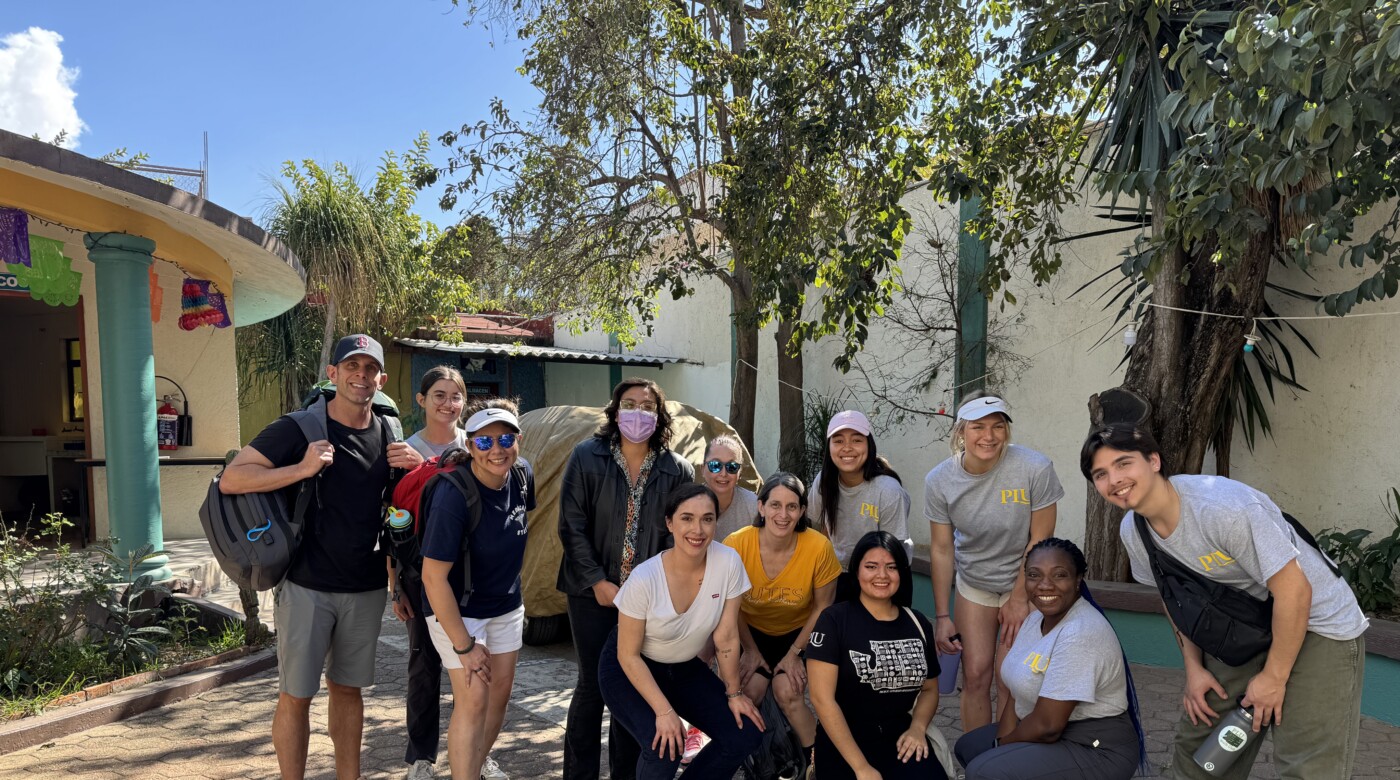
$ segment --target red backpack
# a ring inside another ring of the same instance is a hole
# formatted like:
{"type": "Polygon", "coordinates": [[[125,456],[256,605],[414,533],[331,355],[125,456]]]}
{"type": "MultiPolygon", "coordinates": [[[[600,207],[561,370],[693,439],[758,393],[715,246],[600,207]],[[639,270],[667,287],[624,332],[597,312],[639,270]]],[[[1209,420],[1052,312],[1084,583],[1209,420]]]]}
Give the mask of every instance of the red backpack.
{"type": "MultiPolygon", "coordinates": [[[[468,528],[463,538],[457,565],[465,567],[464,580],[469,596],[471,587],[469,548],[470,538],[480,523],[481,515],[480,497],[475,480],[469,473],[469,461],[464,459],[454,467],[443,467],[440,461],[463,451],[453,446],[440,456],[428,459],[400,479],[393,492],[393,508],[407,512],[411,519],[407,525],[396,529],[387,517],[381,537],[381,546],[403,571],[421,578],[422,546],[427,520],[431,513],[430,498],[439,481],[446,480],[462,493],[469,511],[468,528]]],[[[523,505],[528,488],[523,460],[519,460],[512,468],[512,475],[521,492],[521,501],[523,505]]]]}

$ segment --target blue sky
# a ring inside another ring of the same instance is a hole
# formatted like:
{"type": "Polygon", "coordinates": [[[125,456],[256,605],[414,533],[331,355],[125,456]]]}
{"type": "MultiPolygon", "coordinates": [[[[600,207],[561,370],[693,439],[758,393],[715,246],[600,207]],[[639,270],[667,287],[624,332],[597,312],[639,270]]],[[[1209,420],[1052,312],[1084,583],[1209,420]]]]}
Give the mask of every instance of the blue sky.
{"type": "MultiPolygon", "coordinates": [[[[512,30],[464,26],[467,14],[447,0],[242,0],[233,4],[201,1],[118,3],[101,0],[69,0],[22,3],[6,1],[0,20],[0,41],[35,27],[61,35],[62,67],[78,69],[71,102],[85,127],[77,139],[79,151],[95,157],[119,147],[149,153],[152,164],[199,167],[203,130],[210,134],[210,200],[241,214],[257,216],[273,192],[270,182],[285,160],[342,161],[369,177],[385,149],[405,150],[421,130],[433,136],[486,117],[491,97],[500,96],[515,112],[530,111],[538,94],[516,71],[523,54],[512,30]]],[[[66,103],[63,91],[29,71],[42,69],[42,57],[12,48],[6,84],[5,46],[0,42],[0,103],[8,90],[39,89],[38,102],[66,103]]],[[[0,127],[33,134],[34,115],[0,109],[0,127]]],[[[438,210],[435,197],[425,192],[418,211],[441,225],[456,219],[438,210]]]]}

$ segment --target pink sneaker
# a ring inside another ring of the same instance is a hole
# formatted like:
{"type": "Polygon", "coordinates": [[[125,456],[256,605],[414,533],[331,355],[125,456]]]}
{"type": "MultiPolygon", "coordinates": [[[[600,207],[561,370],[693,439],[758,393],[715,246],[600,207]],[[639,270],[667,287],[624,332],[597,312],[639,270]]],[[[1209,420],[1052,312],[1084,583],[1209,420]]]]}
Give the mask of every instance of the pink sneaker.
{"type": "Polygon", "coordinates": [[[688,765],[701,750],[711,740],[697,728],[693,726],[688,730],[684,744],[684,749],[681,761],[681,766],[688,765]]]}

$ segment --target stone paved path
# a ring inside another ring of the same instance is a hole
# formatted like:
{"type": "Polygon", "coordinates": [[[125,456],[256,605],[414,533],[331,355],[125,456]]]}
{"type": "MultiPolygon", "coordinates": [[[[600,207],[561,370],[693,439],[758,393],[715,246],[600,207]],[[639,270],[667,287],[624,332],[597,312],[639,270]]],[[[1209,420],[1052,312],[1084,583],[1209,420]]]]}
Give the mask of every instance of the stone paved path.
{"type": "MultiPolygon", "coordinates": [[[[275,670],[128,720],[66,737],[45,745],[0,756],[0,779],[79,777],[92,780],[180,780],[278,777],[268,733],[276,696],[275,670]]],[[[523,650],[507,722],[495,753],[501,765],[515,780],[559,777],[561,769],[563,725],[576,673],[572,650],[567,644],[523,650]]],[[[370,778],[402,778],[404,774],[402,718],[407,639],[403,627],[389,616],[380,639],[378,684],[366,690],[365,775],[370,778]]],[[[1180,671],[1134,666],[1144,710],[1152,764],[1160,770],[1166,761],[1181,686],[1180,671]]],[[[1364,718],[1355,779],[1400,778],[1400,729],[1364,718]]],[[[326,701],[323,693],[313,705],[308,778],[333,779],[332,746],[325,733],[326,701]]],[[[958,698],[945,696],[936,721],[951,742],[957,737],[958,698]]],[[[1261,758],[1251,778],[1277,778],[1271,766],[1261,758]]],[[[450,691],[444,686],[444,728],[450,704],[450,691]]],[[[439,775],[447,778],[444,745],[439,775]]]]}

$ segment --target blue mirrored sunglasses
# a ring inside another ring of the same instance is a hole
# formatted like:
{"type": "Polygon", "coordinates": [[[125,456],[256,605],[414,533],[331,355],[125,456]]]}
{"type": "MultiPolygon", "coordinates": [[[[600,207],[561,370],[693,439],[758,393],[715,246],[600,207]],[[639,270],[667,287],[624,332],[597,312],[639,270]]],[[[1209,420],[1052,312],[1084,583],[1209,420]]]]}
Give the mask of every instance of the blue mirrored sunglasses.
{"type": "Polygon", "coordinates": [[[738,474],[742,468],[742,464],[736,461],[722,462],[718,460],[711,460],[706,463],[706,467],[710,473],[716,474],[720,473],[722,469],[727,471],[731,474],[738,474]]]}
{"type": "Polygon", "coordinates": [[[505,433],[498,436],[481,435],[472,437],[471,441],[478,450],[482,452],[486,452],[491,450],[494,443],[498,442],[502,449],[509,449],[515,445],[518,434],[510,433],[505,433]]]}

